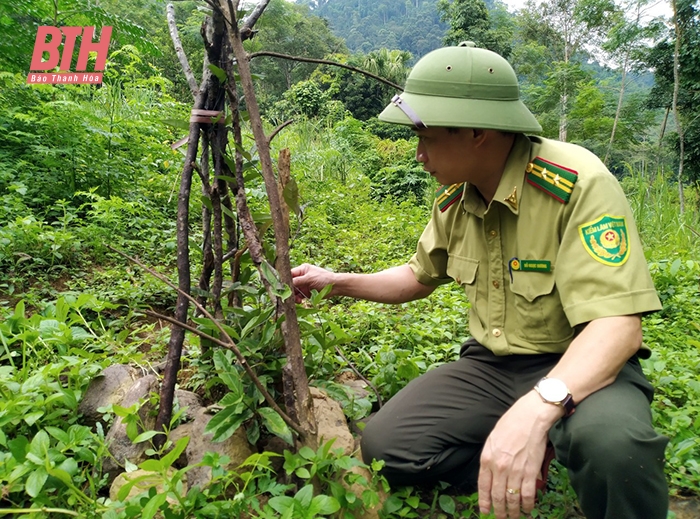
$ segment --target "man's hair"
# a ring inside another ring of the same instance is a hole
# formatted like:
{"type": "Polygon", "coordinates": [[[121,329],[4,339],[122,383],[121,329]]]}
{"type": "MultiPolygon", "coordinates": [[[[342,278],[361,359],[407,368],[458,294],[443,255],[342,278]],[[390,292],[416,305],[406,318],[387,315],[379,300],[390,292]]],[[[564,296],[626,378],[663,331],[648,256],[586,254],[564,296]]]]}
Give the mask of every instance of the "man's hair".
{"type": "MultiPolygon", "coordinates": [[[[447,131],[452,134],[456,134],[460,132],[460,130],[464,129],[465,128],[453,127],[447,127],[447,131]]],[[[501,134],[505,136],[506,135],[521,133],[522,132],[518,132],[499,130],[494,130],[501,134]]]]}

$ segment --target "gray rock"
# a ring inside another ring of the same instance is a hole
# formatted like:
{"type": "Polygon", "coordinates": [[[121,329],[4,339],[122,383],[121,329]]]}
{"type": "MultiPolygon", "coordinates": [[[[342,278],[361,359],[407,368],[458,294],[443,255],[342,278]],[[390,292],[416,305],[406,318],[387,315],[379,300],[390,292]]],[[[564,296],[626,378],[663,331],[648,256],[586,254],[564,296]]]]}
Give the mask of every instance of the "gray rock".
{"type": "Polygon", "coordinates": [[[140,375],[139,371],[127,365],[113,365],[108,367],[91,381],[78,407],[78,412],[83,416],[82,423],[91,427],[100,422],[106,425],[102,419],[103,413],[96,411],[100,408],[114,404],[120,404],[128,391],[140,375]]]}
{"type": "MultiPolygon", "coordinates": [[[[189,437],[191,442],[192,430],[194,422],[187,422],[180,425],[170,432],[169,439],[172,443],[171,447],[166,452],[170,452],[177,443],[180,440],[184,437],[189,437]]],[[[174,466],[178,468],[185,468],[188,464],[186,449],[174,463],[174,466]]]]}
{"type": "MultiPolygon", "coordinates": [[[[194,465],[202,461],[207,452],[213,452],[230,457],[230,462],[224,467],[228,470],[234,470],[254,452],[247,439],[245,430],[242,426],[229,438],[221,442],[211,442],[212,434],[203,432],[206,426],[213,416],[201,409],[192,424],[184,424],[190,426],[189,434],[191,439],[185,451],[188,466],[194,465]]],[[[187,475],[190,488],[197,486],[203,488],[211,482],[211,467],[195,467],[188,471],[187,475]]],[[[177,427],[176,432],[181,428],[177,427]]]]}
{"type": "Polygon", "coordinates": [[[360,399],[369,397],[371,393],[368,388],[368,384],[364,381],[359,379],[349,380],[343,382],[343,385],[347,387],[354,395],[356,399],[360,399]]]}
{"type": "Polygon", "coordinates": [[[189,422],[194,420],[202,407],[201,401],[198,395],[192,392],[179,389],[175,391],[175,399],[179,408],[185,410],[181,417],[181,422],[189,422]]]}
{"type": "MultiPolygon", "coordinates": [[[[149,446],[150,442],[142,442],[134,445],[126,434],[126,425],[121,417],[117,417],[112,425],[105,438],[106,443],[112,456],[107,458],[103,462],[103,472],[108,473],[108,481],[113,481],[116,476],[123,471],[126,460],[137,465],[145,459],[145,451],[149,446]]],[[[154,428],[156,419],[155,408],[148,399],[149,393],[158,392],[158,378],[154,375],[149,375],[140,379],[129,389],[119,405],[127,408],[137,403],[143,399],[144,403],[140,408],[138,413],[142,427],[139,427],[139,433],[154,428]]]]}
{"type": "Polygon", "coordinates": [[[343,411],[339,403],[327,396],[324,392],[317,388],[311,386],[310,391],[313,399],[314,411],[317,427],[319,443],[325,442],[331,439],[335,438],[332,448],[332,450],[341,449],[344,455],[350,455],[354,451],[355,445],[354,439],[348,427],[347,421],[343,411]]]}

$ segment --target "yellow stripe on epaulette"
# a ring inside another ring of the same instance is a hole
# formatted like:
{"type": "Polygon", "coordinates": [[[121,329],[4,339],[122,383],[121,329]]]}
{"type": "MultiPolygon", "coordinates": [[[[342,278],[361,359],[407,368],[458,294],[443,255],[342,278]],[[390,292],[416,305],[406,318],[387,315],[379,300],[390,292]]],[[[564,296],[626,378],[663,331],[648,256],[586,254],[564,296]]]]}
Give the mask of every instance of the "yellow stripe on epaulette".
{"type": "Polygon", "coordinates": [[[464,189],[464,183],[459,183],[446,186],[442,186],[436,193],[436,202],[438,205],[441,212],[443,212],[460,198],[464,189]]]}
{"type": "Polygon", "coordinates": [[[536,156],[527,166],[526,170],[528,183],[543,191],[562,203],[567,203],[571,196],[575,184],[578,179],[578,174],[577,172],[546,160],[536,156]]]}

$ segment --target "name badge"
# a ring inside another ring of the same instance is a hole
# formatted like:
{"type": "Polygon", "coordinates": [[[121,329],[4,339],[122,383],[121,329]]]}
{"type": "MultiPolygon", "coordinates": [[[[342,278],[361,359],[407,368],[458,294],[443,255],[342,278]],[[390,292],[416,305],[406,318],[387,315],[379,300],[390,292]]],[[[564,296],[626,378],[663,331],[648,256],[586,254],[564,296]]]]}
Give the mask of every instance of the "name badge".
{"type": "Polygon", "coordinates": [[[509,262],[509,271],[511,279],[511,284],[513,281],[513,271],[546,272],[552,272],[551,261],[547,260],[540,260],[536,259],[528,260],[521,259],[514,257],[509,262]]]}

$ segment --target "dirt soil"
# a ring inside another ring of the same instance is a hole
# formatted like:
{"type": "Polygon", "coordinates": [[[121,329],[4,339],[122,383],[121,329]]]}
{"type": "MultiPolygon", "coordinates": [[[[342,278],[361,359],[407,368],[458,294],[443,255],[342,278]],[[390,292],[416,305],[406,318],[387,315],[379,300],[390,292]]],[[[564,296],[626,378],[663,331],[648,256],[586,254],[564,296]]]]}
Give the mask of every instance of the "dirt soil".
{"type": "Polygon", "coordinates": [[[676,519],[700,519],[700,497],[677,497],[671,496],[669,509],[676,514],[676,519]]]}

